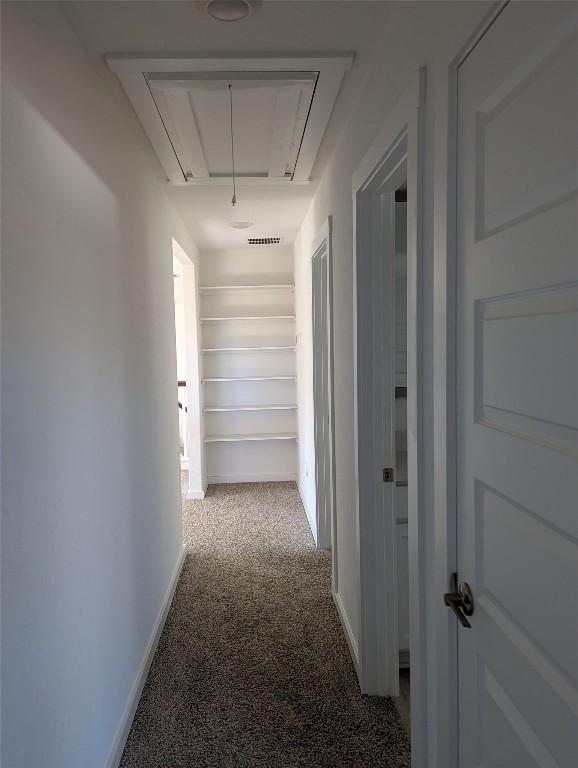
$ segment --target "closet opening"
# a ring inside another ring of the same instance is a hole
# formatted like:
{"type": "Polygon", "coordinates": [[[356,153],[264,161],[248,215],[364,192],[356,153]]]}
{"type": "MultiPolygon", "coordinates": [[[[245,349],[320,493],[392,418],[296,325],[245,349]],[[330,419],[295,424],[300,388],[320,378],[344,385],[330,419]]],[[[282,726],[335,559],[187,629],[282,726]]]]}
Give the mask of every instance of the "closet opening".
{"type": "Polygon", "coordinates": [[[175,310],[175,334],[177,375],[176,379],[179,434],[179,452],[181,471],[188,471],[188,400],[187,377],[187,341],[184,293],[184,284],[183,267],[177,258],[173,257],[174,304],[175,310]]]}
{"type": "Polygon", "coordinates": [[[422,548],[424,511],[421,497],[423,437],[422,420],[422,325],[421,132],[421,113],[414,108],[421,80],[416,78],[413,87],[358,166],[352,178],[355,236],[355,391],[357,467],[357,512],[359,541],[360,623],[358,650],[358,674],[363,694],[391,697],[409,734],[418,759],[427,722],[425,691],[424,581],[422,548]]]}

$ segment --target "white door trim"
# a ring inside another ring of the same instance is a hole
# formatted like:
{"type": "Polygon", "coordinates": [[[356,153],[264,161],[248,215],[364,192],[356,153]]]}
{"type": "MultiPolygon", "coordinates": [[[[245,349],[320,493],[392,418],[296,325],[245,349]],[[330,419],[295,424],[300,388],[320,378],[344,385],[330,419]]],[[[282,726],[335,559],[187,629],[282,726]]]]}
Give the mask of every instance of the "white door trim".
{"type": "MultiPolygon", "coordinates": [[[[335,471],[334,426],[333,358],[332,295],[332,219],[330,215],[316,234],[311,247],[312,289],[312,304],[315,300],[315,259],[325,256],[327,267],[325,277],[325,323],[324,330],[326,335],[328,376],[327,401],[320,404],[322,411],[329,414],[328,430],[329,476],[324,475],[325,479],[324,497],[329,499],[330,505],[329,519],[319,514],[319,489],[316,487],[316,509],[318,540],[318,547],[325,549],[331,548],[336,553],[336,534],[335,471]]],[[[336,557],[333,557],[332,574],[332,590],[337,593],[337,566],[336,557]]],[[[313,332],[313,351],[314,361],[317,354],[315,347],[315,332],[313,332]]],[[[315,460],[317,466],[318,446],[316,440],[315,451],[315,460]]],[[[313,305],[312,318],[315,319],[315,306],[313,305]]],[[[317,404],[314,391],[314,409],[317,404]]]]}
{"type": "Polygon", "coordinates": [[[392,557],[396,558],[393,526],[385,542],[374,535],[375,527],[384,511],[376,506],[373,490],[376,486],[374,467],[368,475],[368,439],[373,444],[374,416],[364,405],[372,401],[371,384],[364,372],[365,361],[371,352],[366,343],[371,337],[372,312],[366,296],[368,275],[363,272],[364,260],[371,263],[375,254],[358,226],[362,193],[367,190],[388,159],[398,163],[406,162],[408,199],[408,464],[412,479],[408,491],[408,516],[410,591],[410,652],[412,671],[412,766],[425,766],[425,749],[427,732],[425,654],[425,606],[423,541],[424,533],[423,515],[424,501],[421,497],[423,466],[421,381],[422,377],[421,247],[422,205],[418,196],[421,188],[425,86],[426,72],[422,68],[416,75],[387,122],[353,175],[354,243],[354,323],[356,443],[356,493],[360,572],[359,674],[362,691],[394,696],[397,691],[397,584],[394,578],[385,578],[383,558],[388,555],[390,574],[392,557]],[[377,602],[376,596],[386,592],[386,601],[377,602]],[[393,155],[405,143],[401,156],[393,155]],[[375,642],[379,636],[384,642],[375,642]]]}

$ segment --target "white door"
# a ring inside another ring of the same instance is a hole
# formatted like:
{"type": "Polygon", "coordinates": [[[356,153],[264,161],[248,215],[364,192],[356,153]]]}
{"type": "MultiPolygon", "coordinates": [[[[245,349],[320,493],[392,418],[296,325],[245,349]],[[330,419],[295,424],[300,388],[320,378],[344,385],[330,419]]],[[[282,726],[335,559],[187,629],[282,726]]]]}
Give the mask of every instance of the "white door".
{"type": "Polygon", "coordinates": [[[577,24],[575,3],[512,3],[507,5],[458,69],[458,269],[457,292],[458,580],[469,583],[475,600],[470,630],[457,623],[459,664],[459,768],[575,768],[578,764],[578,213],[576,198],[578,186],[577,24]]]}

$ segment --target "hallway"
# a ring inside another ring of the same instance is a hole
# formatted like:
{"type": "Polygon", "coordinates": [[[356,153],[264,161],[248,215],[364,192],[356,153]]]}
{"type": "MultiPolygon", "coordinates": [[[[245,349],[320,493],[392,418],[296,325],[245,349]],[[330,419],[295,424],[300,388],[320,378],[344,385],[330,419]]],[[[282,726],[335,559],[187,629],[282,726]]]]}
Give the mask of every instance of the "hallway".
{"type": "Polygon", "coordinates": [[[234,767],[293,768],[301,766],[406,768],[409,764],[409,741],[392,701],[360,696],[356,676],[330,593],[330,555],[315,548],[294,483],[212,485],[205,501],[183,501],[186,558],[178,586],[124,752],[121,768],[234,767]]]}

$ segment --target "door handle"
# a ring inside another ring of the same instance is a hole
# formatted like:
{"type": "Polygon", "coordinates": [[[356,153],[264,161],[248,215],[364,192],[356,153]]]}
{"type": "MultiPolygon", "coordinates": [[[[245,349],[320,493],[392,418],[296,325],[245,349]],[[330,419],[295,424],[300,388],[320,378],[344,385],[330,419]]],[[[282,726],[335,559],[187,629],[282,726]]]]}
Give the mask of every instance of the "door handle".
{"type": "Polygon", "coordinates": [[[471,625],[467,618],[474,613],[474,602],[473,595],[469,586],[466,582],[461,582],[458,587],[458,573],[453,573],[451,577],[450,584],[453,591],[444,594],[444,604],[452,610],[463,627],[471,629],[471,625]]]}

